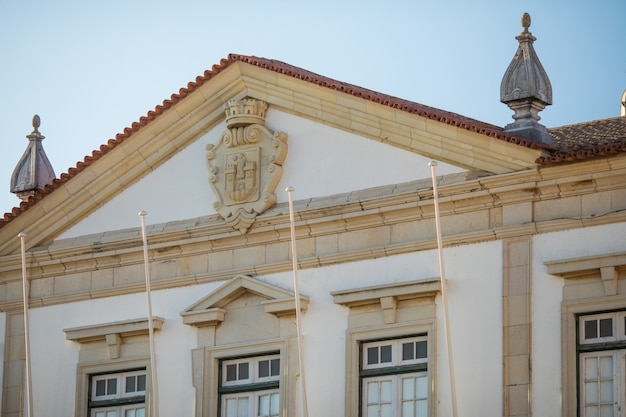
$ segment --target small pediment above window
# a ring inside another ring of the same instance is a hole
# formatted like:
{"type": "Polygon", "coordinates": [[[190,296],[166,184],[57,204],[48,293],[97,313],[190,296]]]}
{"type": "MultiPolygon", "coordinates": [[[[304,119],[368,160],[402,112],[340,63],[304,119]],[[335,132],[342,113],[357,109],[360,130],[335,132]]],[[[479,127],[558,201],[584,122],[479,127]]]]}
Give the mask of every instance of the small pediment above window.
{"type": "Polygon", "coordinates": [[[560,276],[564,278],[574,278],[587,275],[600,275],[602,268],[611,268],[622,269],[626,268],[626,253],[617,253],[598,255],[576,258],[545,262],[548,274],[560,276]]]}
{"type": "Polygon", "coordinates": [[[439,277],[430,279],[421,280],[369,287],[364,287],[357,289],[335,291],[331,293],[334,303],[350,307],[361,305],[380,303],[382,299],[394,298],[399,301],[409,299],[427,297],[434,297],[441,289],[439,277]]]}
{"type": "Polygon", "coordinates": [[[347,290],[343,290],[331,292],[334,303],[346,306],[351,308],[354,307],[375,304],[379,304],[383,312],[385,323],[391,324],[396,322],[396,314],[399,301],[421,298],[434,297],[441,291],[441,286],[439,278],[430,279],[406,282],[347,290]]]}
{"type": "Polygon", "coordinates": [[[559,276],[565,279],[573,279],[583,277],[600,277],[604,287],[605,295],[617,295],[619,291],[618,282],[620,276],[623,277],[626,272],[626,253],[617,253],[607,254],[545,262],[548,274],[559,276]]]}
{"type": "MultiPolygon", "coordinates": [[[[116,359],[120,357],[123,339],[133,336],[149,336],[149,318],[146,318],[121,321],[63,329],[66,335],[66,339],[79,343],[104,342],[108,348],[110,359],[116,359]]],[[[154,330],[160,330],[165,319],[158,317],[153,317],[152,321],[154,330]]]]}
{"type": "MultiPolygon", "coordinates": [[[[149,331],[148,318],[136,319],[92,325],[64,329],[67,340],[83,343],[102,340],[106,340],[107,336],[115,334],[121,337],[125,337],[141,335],[148,335],[149,331]]],[[[158,317],[153,317],[153,325],[155,330],[160,330],[165,319],[158,317]]]]}
{"type": "MultiPolygon", "coordinates": [[[[295,314],[295,298],[292,292],[244,275],[238,275],[179,314],[183,317],[183,323],[197,327],[212,326],[218,325],[225,320],[229,306],[235,304],[238,299],[247,298],[258,306],[262,312],[279,316],[295,314]]],[[[300,305],[302,310],[306,310],[308,306],[308,297],[300,295],[300,305]]]]}

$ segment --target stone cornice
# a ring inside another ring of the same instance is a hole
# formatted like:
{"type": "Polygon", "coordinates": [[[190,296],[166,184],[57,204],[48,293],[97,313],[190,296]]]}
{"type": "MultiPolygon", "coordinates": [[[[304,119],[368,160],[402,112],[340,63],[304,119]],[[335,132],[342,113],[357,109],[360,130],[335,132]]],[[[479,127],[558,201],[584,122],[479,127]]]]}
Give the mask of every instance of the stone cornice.
{"type": "MultiPolygon", "coordinates": [[[[595,161],[556,167],[557,174],[550,168],[493,176],[478,177],[474,174],[457,174],[440,178],[440,204],[444,246],[459,245],[626,221],[626,209],[618,198],[607,206],[596,193],[618,191],[626,176],[626,165],[616,168],[619,156],[612,159],[613,167],[595,161]],[[515,212],[522,220],[502,221],[515,212]],[[552,207],[561,203],[557,211],[552,207]]],[[[316,199],[295,202],[296,238],[306,249],[300,250],[299,265],[305,269],[436,248],[432,186],[429,179],[316,199]],[[337,250],[318,254],[314,249],[317,238],[336,239],[337,250]],[[354,245],[365,236],[377,238],[370,244],[354,245]]],[[[289,271],[292,266],[288,256],[288,246],[290,241],[288,207],[281,203],[260,216],[245,236],[227,226],[217,215],[149,227],[148,232],[150,264],[172,261],[187,257],[223,254],[232,257],[251,248],[283,245],[284,251],[253,265],[232,265],[199,273],[174,274],[163,268],[154,268],[152,289],[156,290],[213,281],[229,279],[238,274],[256,276],[289,271]]],[[[117,268],[133,268],[131,272],[140,277],[143,266],[142,244],[139,229],[134,229],[58,241],[51,245],[30,249],[27,253],[28,276],[31,281],[31,307],[91,299],[144,291],[143,280],[115,281],[112,286],[91,287],[87,283],[80,291],[63,292],[49,280],[67,279],[117,268]],[[41,297],[36,289],[51,285],[55,290],[41,297]]],[[[19,309],[21,304],[21,263],[19,253],[0,258],[0,311],[19,309]]]]}

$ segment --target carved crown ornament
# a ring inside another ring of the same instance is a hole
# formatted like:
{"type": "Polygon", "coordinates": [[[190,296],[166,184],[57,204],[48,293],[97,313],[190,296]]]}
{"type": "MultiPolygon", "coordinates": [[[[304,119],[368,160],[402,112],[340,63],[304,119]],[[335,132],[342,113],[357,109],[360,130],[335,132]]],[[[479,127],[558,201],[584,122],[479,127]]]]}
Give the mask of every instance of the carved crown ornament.
{"type": "Polygon", "coordinates": [[[277,199],[275,190],[282,176],[282,165],[287,155],[287,134],[280,132],[274,132],[264,126],[267,103],[253,98],[249,98],[229,100],[225,105],[227,130],[222,133],[216,145],[210,144],[206,146],[206,155],[209,172],[209,182],[217,198],[214,207],[229,225],[245,234],[258,216],[274,205],[277,199]]]}

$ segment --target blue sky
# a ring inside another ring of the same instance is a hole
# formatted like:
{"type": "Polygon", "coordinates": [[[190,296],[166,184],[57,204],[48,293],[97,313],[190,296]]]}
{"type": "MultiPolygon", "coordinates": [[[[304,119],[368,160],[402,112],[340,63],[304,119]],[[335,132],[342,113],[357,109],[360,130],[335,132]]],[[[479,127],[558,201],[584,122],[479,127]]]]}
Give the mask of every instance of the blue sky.
{"type": "Polygon", "coordinates": [[[515,37],[521,32],[520,17],[525,11],[532,15],[531,33],[538,38],[534,45],[553,86],[553,104],[541,113],[543,123],[549,127],[619,116],[619,100],[626,86],[626,43],[624,36],[625,0],[544,0],[512,1],[508,0],[388,1],[353,0],[304,2],[267,0],[205,1],[184,0],[168,1],[0,0],[0,90],[2,101],[0,116],[0,214],[8,211],[20,202],[9,190],[11,173],[26,147],[33,114],[40,114],[43,145],[58,176],[195,78],[231,52],[280,60],[322,75],[501,126],[511,123],[512,111],[499,102],[499,83],[518,46],[515,37]]]}

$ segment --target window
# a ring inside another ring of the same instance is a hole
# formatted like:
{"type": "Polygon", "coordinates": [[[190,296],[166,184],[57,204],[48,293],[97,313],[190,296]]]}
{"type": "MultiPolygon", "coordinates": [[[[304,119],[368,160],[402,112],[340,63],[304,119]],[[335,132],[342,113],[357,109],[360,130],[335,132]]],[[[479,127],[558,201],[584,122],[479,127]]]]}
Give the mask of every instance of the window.
{"type": "Polygon", "coordinates": [[[427,336],[414,337],[366,342],[361,344],[361,368],[360,372],[361,386],[361,417],[428,417],[428,355],[427,336]]]}
{"type": "Polygon", "coordinates": [[[578,317],[578,341],[577,346],[579,379],[578,383],[579,401],[579,416],[584,417],[605,417],[620,416],[619,412],[626,404],[622,382],[626,380],[626,311],[615,311],[589,315],[582,315],[578,317]]]}
{"type": "Polygon", "coordinates": [[[225,417],[278,417],[280,413],[280,405],[279,382],[281,371],[279,354],[222,360],[220,368],[221,372],[219,392],[220,398],[220,416],[225,417]]]}
{"type": "Polygon", "coordinates": [[[90,380],[90,395],[89,408],[91,417],[145,417],[146,372],[145,368],[140,370],[126,371],[114,373],[91,375],[90,380]]]}

